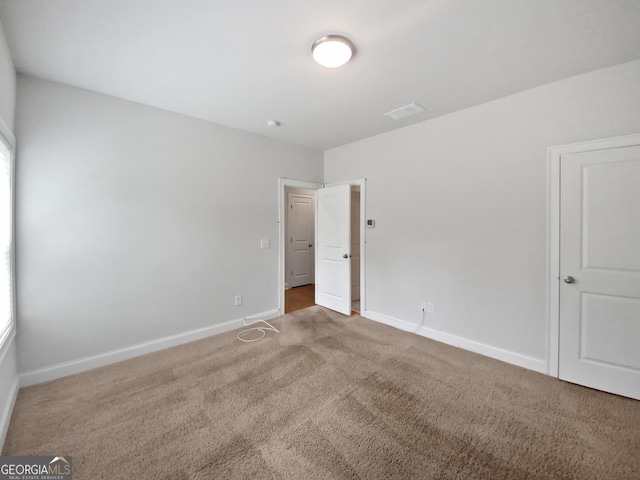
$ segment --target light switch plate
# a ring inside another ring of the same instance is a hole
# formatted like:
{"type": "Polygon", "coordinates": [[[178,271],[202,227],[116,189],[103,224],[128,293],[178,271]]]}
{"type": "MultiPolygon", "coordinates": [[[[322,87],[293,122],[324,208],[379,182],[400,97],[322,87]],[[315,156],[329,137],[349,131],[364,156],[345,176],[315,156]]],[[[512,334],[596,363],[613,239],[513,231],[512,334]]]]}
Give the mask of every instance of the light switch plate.
{"type": "Polygon", "coordinates": [[[269,239],[261,239],[261,249],[265,249],[270,247],[270,243],[269,239]]]}

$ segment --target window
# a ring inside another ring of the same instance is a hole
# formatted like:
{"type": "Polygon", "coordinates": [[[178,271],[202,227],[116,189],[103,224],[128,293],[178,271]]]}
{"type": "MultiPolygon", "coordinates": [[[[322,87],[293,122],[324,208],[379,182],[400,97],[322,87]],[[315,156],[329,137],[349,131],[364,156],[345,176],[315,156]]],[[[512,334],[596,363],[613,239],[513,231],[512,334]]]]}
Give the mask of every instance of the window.
{"type": "Polygon", "coordinates": [[[13,236],[13,199],[12,176],[12,153],[13,149],[10,143],[0,133],[0,346],[2,346],[12,330],[13,322],[13,279],[12,258],[13,236]]]}

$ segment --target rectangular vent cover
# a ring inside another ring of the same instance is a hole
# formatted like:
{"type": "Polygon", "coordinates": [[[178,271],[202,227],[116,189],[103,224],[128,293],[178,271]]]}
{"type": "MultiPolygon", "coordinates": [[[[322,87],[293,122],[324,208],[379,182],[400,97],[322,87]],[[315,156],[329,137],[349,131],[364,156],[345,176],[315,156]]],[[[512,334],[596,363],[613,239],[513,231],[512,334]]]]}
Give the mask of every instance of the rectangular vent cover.
{"type": "Polygon", "coordinates": [[[410,104],[383,114],[395,120],[396,120],[425,111],[425,108],[420,105],[416,103],[410,104]]]}

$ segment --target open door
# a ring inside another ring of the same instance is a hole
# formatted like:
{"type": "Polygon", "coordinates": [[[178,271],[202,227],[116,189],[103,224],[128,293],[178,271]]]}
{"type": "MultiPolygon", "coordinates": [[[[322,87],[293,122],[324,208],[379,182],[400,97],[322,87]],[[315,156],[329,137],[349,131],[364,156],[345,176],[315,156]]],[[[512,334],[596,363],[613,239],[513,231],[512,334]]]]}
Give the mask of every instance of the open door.
{"type": "Polygon", "coordinates": [[[560,159],[560,245],[559,372],[560,379],[640,400],[640,189],[640,144],[563,154],[560,159]]]}
{"type": "Polygon", "coordinates": [[[344,184],[317,190],[316,230],[317,234],[316,249],[317,260],[316,271],[316,303],[320,305],[346,315],[350,315],[351,311],[351,223],[351,190],[350,185],[344,184]]]}

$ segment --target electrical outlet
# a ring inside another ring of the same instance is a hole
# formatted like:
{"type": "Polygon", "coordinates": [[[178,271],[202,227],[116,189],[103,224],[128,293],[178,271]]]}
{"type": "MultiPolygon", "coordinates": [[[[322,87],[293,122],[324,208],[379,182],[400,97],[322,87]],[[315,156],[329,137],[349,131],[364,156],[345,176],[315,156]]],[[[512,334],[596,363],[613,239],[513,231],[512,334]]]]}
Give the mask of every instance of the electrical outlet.
{"type": "Polygon", "coordinates": [[[420,308],[422,312],[425,312],[427,308],[426,306],[426,302],[422,301],[420,304],[420,308]]]}
{"type": "Polygon", "coordinates": [[[235,298],[235,306],[239,306],[242,305],[242,295],[236,295],[235,298]]]}
{"type": "Polygon", "coordinates": [[[434,303],[428,303],[427,306],[427,313],[430,314],[435,314],[435,307],[434,303]]]}

